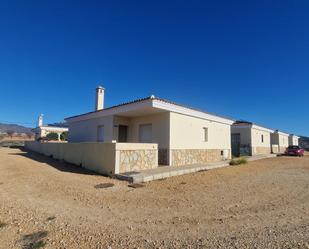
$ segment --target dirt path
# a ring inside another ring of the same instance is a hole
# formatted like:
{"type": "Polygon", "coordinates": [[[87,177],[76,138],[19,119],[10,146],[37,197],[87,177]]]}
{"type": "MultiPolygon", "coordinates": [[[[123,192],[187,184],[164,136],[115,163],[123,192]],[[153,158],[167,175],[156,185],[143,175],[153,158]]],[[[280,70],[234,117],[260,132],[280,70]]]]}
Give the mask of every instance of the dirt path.
{"type": "Polygon", "coordinates": [[[36,154],[23,152],[17,149],[0,148],[0,248],[55,248],[265,248],[309,248],[309,156],[302,158],[292,158],[282,157],[257,161],[241,166],[235,166],[171,178],[166,180],[147,183],[143,188],[129,188],[128,183],[97,175],[75,167],[63,164],[36,154]],[[113,187],[103,188],[106,183],[113,183],[113,187]]]}

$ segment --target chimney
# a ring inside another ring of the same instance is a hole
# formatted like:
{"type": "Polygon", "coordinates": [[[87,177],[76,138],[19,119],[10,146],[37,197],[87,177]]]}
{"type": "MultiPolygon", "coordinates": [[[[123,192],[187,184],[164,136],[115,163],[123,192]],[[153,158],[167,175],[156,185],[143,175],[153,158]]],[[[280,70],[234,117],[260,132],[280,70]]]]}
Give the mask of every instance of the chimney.
{"type": "Polygon", "coordinates": [[[101,86],[98,86],[96,89],[96,96],[95,107],[95,111],[101,110],[104,109],[104,93],[105,89],[101,86]]]}
{"type": "Polygon", "coordinates": [[[38,124],[37,122],[38,127],[44,126],[43,125],[43,114],[40,114],[38,118],[38,124]]]}

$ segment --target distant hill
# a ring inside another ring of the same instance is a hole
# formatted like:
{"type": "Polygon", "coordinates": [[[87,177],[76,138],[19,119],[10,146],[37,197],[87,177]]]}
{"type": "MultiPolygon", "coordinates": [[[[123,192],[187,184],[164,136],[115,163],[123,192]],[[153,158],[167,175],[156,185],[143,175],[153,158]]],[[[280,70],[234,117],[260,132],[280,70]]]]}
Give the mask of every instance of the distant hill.
{"type": "Polygon", "coordinates": [[[309,150],[309,137],[305,137],[301,136],[299,140],[299,145],[303,148],[307,150],[309,150]]]}
{"type": "Polygon", "coordinates": [[[31,132],[31,128],[22,126],[21,125],[13,124],[6,124],[0,123],[0,133],[4,133],[8,131],[9,130],[11,130],[15,132],[16,133],[26,133],[31,132]]]}

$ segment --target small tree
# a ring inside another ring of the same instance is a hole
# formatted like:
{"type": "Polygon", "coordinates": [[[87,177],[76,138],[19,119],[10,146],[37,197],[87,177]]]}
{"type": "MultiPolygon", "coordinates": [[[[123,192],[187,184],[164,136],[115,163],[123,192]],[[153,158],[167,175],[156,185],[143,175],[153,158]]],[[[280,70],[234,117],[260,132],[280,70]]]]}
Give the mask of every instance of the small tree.
{"type": "Polygon", "coordinates": [[[62,141],[67,141],[68,139],[68,133],[69,132],[65,131],[61,133],[60,138],[62,141]]]}
{"type": "Polygon", "coordinates": [[[12,140],[12,137],[15,132],[12,130],[8,130],[6,132],[8,135],[8,137],[9,135],[12,140]]]}
{"type": "Polygon", "coordinates": [[[49,141],[50,140],[58,140],[58,134],[53,132],[49,133],[46,135],[46,137],[49,141]]]}

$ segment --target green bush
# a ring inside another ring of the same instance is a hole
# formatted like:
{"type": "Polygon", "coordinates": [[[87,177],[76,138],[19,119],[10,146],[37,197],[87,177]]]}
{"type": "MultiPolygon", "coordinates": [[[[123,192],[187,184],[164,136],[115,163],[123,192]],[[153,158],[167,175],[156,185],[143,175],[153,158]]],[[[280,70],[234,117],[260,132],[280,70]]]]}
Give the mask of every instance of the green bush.
{"type": "Polygon", "coordinates": [[[62,132],[60,136],[61,141],[67,141],[68,139],[68,132],[66,131],[64,132],[62,132]]]}
{"type": "Polygon", "coordinates": [[[46,135],[46,137],[49,141],[50,140],[58,140],[58,134],[53,132],[49,133],[46,135]]]}
{"type": "Polygon", "coordinates": [[[246,164],[247,163],[247,159],[245,158],[239,158],[237,159],[233,159],[230,161],[230,165],[235,165],[246,164]]]}

